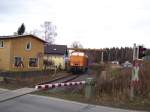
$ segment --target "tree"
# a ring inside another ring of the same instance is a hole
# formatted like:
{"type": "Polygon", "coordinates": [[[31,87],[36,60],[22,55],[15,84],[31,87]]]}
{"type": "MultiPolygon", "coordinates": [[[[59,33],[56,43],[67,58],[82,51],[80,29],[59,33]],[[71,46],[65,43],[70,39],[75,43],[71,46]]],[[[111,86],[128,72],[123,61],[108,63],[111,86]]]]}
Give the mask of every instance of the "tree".
{"type": "Polygon", "coordinates": [[[43,25],[40,25],[43,27],[44,37],[45,41],[46,41],[50,44],[52,44],[54,41],[54,39],[57,35],[56,31],[55,33],[56,29],[56,26],[54,25],[50,22],[46,21],[46,23],[45,21],[43,25]]]}
{"type": "Polygon", "coordinates": [[[17,34],[19,35],[23,35],[25,31],[25,26],[23,22],[22,24],[18,29],[17,34]]]}
{"type": "Polygon", "coordinates": [[[56,27],[53,23],[52,25],[52,22],[46,21],[41,25],[41,29],[35,29],[35,30],[31,32],[31,34],[41,37],[50,44],[54,43],[55,38],[57,35],[56,31],[56,27]]]}
{"type": "Polygon", "coordinates": [[[71,46],[73,48],[83,48],[82,44],[78,41],[74,41],[71,46]]]}

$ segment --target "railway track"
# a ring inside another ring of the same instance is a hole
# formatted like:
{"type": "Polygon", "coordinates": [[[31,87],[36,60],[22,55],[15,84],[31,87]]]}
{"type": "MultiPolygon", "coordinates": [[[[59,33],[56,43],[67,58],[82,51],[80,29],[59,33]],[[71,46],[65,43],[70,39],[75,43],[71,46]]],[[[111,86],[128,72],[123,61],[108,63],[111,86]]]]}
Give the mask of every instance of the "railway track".
{"type": "Polygon", "coordinates": [[[80,85],[85,84],[85,81],[73,81],[79,77],[81,76],[79,75],[73,75],[71,76],[70,76],[66,78],[60,78],[62,79],[55,81],[57,80],[53,81],[49,81],[49,83],[45,82],[47,83],[43,83],[39,85],[37,85],[36,84],[35,89],[42,90],[53,89],[58,87],[62,87],[63,89],[67,89],[63,87],[74,85],[80,85]]]}
{"type": "Polygon", "coordinates": [[[52,80],[40,83],[36,84],[37,85],[49,84],[58,83],[63,83],[71,81],[81,76],[79,75],[68,75],[66,76],[60,77],[52,80]]]}
{"type": "Polygon", "coordinates": [[[65,88],[64,87],[72,85],[80,85],[85,84],[85,80],[88,76],[89,78],[89,74],[84,74],[78,75],[80,74],[76,75],[78,74],[74,75],[76,74],[72,75],[70,75],[72,74],[68,75],[64,77],[62,77],[55,79],[45,82],[39,83],[39,84],[35,86],[35,88],[41,90],[54,89],[56,87],[57,88],[58,87],[62,87],[63,89],[67,89],[65,88]]]}

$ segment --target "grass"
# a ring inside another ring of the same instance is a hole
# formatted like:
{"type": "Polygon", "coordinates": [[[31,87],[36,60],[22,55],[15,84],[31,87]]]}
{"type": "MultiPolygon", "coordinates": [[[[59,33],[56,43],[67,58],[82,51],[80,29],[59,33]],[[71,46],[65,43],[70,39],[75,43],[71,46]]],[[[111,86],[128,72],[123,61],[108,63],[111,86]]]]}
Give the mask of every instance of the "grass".
{"type": "Polygon", "coordinates": [[[34,87],[36,84],[51,80],[55,78],[67,75],[68,74],[64,72],[60,72],[55,75],[51,73],[47,75],[37,75],[39,76],[33,75],[34,76],[24,77],[16,76],[8,79],[4,82],[1,82],[0,84],[0,88],[12,89],[17,89],[25,87],[34,87]]]}
{"type": "Polygon", "coordinates": [[[67,100],[80,102],[83,103],[92,104],[96,105],[107,106],[115,108],[129,109],[136,110],[143,110],[150,111],[149,103],[147,104],[145,100],[137,99],[137,98],[133,101],[128,101],[124,102],[119,100],[120,99],[116,99],[109,95],[104,94],[100,97],[96,96],[94,96],[90,99],[86,99],[84,93],[84,89],[82,88],[83,89],[76,91],[78,92],[73,92],[73,89],[71,92],[70,90],[64,91],[55,92],[54,94],[54,92],[46,91],[39,91],[34,93],[34,94],[39,95],[47,96],[50,97],[54,97],[63,99],[67,100]]]}

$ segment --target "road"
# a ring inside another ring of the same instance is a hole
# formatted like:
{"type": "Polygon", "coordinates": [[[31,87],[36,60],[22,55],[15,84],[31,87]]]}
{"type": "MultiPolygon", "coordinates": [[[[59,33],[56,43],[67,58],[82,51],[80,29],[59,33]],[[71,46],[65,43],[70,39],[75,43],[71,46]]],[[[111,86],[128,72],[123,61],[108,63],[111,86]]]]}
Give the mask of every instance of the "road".
{"type": "Polygon", "coordinates": [[[1,102],[0,103],[0,112],[137,112],[135,111],[127,110],[111,108],[102,106],[98,106],[86,104],[74,102],[60,99],[48,97],[43,96],[33,95],[28,94],[28,95],[23,96],[12,99],[7,101],[1,102]]]}
{"type": "Polygon", "coordinates": [[[0,94],[2,94],[9,91],[10,90],[0,88],[0,94]]]}

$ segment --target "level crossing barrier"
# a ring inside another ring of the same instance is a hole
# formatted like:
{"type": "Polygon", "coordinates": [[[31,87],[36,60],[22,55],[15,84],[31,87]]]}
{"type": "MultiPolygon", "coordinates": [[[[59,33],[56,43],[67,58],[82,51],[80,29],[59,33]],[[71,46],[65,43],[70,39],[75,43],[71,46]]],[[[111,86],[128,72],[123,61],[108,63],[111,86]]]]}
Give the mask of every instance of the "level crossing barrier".
{"type": "Polygon", "coordinates": [[[71,82],[61,83],[49,84],[37,85],[36,84],[35,89],[47,89],[61,87],[69,86],[78,85],[83,85],[87,82],[85,81],[80,81],[76,82],[71,82]]]}

